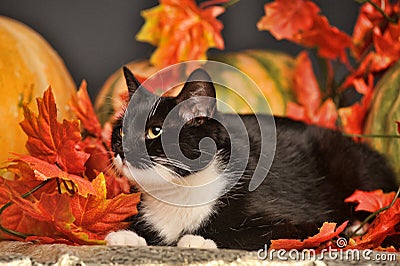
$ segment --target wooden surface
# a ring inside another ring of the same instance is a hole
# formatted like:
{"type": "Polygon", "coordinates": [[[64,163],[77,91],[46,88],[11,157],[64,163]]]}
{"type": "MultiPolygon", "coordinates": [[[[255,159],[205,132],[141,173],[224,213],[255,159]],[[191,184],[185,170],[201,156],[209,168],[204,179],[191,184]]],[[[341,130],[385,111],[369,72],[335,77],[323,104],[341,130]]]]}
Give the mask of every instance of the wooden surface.
{"type": "MultiPolygon", "coordinates": [[[[80,246],[52,245],[35,245],[30,243],[12,242],[0,242],[0,265],[160,265],[158,264],[167,265],[294,265],[298,266],[313,265],[319,266],[328,265],[400,265],[400,254],[398,254],[395,262],[387,262],[368,261],[362,260],[338,261],[326,259],[322,261],[307,261],[273,260],[260,260],[257,256],[257,252],[250,252],[235,250],[224,250],[220,249],[212,250],[190,249],[184,249],[173,247],[134,247],[80,246]]],[[[373,253],[376,254],[384,254],[382,253],[373,253]]]]}

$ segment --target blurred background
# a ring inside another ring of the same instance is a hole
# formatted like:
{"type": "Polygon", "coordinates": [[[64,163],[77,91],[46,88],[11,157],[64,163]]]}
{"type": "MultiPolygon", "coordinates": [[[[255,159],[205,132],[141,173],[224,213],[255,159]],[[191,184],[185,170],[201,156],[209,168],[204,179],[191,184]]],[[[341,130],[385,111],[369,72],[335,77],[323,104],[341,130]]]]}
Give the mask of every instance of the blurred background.
{"type": "MultiPolygon", "coordinates": [[[[59,0],[0,0],[0,15],[7,16],[18,20],[28,25],[40,33],[62,57],[77,85],[85,78],[88,83],[90,96],[94,99],[104,82],[114,71],[132,60],[149,58],[154,48],[149,44],[136,41],[135,36],[144,22],[140,14],[141,10],[158,5],[158,1],[154,0],[59,0]]],[[[263,0],[241,0],[219,17],[224,25],[223,35],[225,42],[225,51],[234,51],[253,48],[275,49],[295,55],[300,49],[295,45],[285,41],[277,41],[267,32],[257,31],[256,24],[264,14],[264,4],[271,1],[263,0]]],[[[351,0],[316,0],[314,1],[321,9],[323,14],[328,17],[331,24],[350,34],[358,13],[358,4],[351,0]]]]}

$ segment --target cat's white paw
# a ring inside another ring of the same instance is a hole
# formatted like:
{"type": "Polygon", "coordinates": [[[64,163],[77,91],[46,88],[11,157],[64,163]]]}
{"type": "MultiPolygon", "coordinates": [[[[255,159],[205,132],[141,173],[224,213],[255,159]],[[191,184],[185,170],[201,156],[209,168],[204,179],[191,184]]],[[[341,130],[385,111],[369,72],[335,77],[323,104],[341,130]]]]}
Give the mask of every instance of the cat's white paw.
{"type": "Polygon", "coordinates": [[[200,248],[211,249],[215,249],[218,247],[217,246],[213,240],[208,239],[204,239],[203,237],[196,235],[185,235],[178,241],[177,245],[178,247],[193,248],[200,248]]]}
{"type": "Polygon", "coordinates": [[[105,238],[106,242],[107,240],[107,245],[112,246],[112,245],[139,246],[147,246],[146,240],[143,238],[139,236],[134,232],[126,230],[122,230],[120,231],[112,232],[108,234],[105,238]]]}

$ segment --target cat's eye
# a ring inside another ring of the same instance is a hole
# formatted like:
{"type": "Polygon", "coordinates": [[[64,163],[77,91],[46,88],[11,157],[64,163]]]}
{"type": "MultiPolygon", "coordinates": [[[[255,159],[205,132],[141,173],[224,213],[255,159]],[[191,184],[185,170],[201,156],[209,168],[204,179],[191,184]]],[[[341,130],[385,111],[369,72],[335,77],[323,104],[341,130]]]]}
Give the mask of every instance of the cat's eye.
{"type": "Polygon", "coordinates": [[[119,133],[121,137],[124,137],[124,135],[122,127],[121,126],[119,133]]]}
{"type": "Polygon", "coordinates": [[[153,139],[157,138],[161,135],[162,131],[162,128],[158,126],[154,126],[154,127],[149,128],[147,132],[146,137],[148,139],[153,139]]]}

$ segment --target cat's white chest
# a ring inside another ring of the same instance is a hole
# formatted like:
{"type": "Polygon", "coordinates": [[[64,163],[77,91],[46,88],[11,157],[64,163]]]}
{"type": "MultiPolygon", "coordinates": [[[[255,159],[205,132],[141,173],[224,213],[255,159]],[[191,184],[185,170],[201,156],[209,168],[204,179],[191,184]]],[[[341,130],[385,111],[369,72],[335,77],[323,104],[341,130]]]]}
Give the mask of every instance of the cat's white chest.
{"type": "Polygon", "coordinates": [[[215,206],[218,198],[225,192],[228,182],[220,172],[215,161],[202,170],[196,173],[185,177],[181,179],[176,179],[172,172],[161,166],[157,166],[143,170],[134,169],[130,171],[127,166],[123,166],[123,172],[126,176],[135,180],[144,192],[141,200],[141,219],[154,231],[158,233],[164,244],[170,244],[177,241],[180,236],[192,233],[202,225],[207,222],[208,218],[215,212],[215,206]]]}
{"type": "Polygon", "coordinates": [[[147,195],[144,195],[142,202],[142,206],[143,218],[147,224],[157,231],[162,238],[165,244],[170,244],[178,240],[179,237],[184,233],[191,233],[201,226],[213,212],[214,202],[202,206],[190,207],[181,207],[162,202],[147,195]]]}

